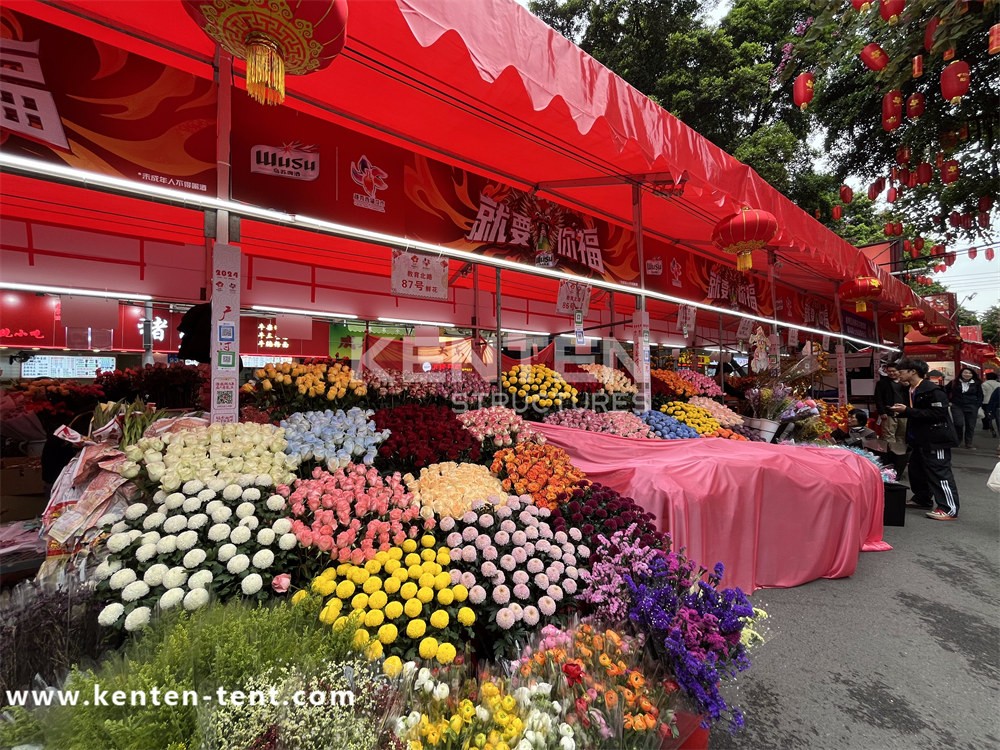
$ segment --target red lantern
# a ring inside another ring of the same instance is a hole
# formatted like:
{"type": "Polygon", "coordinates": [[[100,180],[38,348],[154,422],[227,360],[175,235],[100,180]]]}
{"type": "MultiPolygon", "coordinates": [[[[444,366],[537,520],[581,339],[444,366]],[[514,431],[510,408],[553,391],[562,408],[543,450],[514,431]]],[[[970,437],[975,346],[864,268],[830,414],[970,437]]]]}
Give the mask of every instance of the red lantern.
{"type": "Polygon", "coordinates": [[[903,104],[903,99],[902,92],[898,89],[892,89],[883,96],[882,103],[882,123],[885,130],[890,131],[894,130],[901,125],[903,104]]]}
{"type": "Polygon", "coordinates": [[[910,183],[912,175],[911,171],[906,167],[902,167],[898,173],[899,181],[901,185],[911,186],[910,183]]]}
{"type": "Polygon", "coordinates": [[[976,258],[978,254],[978,250],[975,248],[970,248],[969,252],[968,250],[968,255],[969,259],[974,259],[976,258]]]}
{"type": "Polygon", "coordinates": [[[911,259],[915,259],[919,257],[919,253],[915,247],[911,247],[909,251],[909,256],[910,254],[911,259]]]}
{"type": "Polygon", "coordinates": [[[884,232],[885,236],[889,237],[893,236],[894,232],[894,224],[890,222],[884,225],[884,232]]]}
{"type": "Polygon", "coordinates": [[[714,243],[724,251],[737,256],[737,270],[744,272],[749,271],[752,266],[752,252],[763,249],[773,238],[778,230],[777,220],[771,213],[757,209],[745,208],[740,212],[720,221],[714,229],[712,237],[714,243]]]}
{"type": "Polygon", "coordinates": [[[941,180],[943,184],[950,184],[956,182],[960,175],[960,170],[958,160],[951,159],[944,162],[941,168],[941,180]]]}
{"type": "Polygon", "coordinates": [[[897,23],[905,5],[905,0],[881,0],[879,9],[881,17],[890,25],[894,25],[897,23]]]}
{"type": "Polygon", "coordinates": [[[905,165],[909,163],[911,156],[911,151],[908,147],[904,146],[897,149],[896,154],[896,160],[898,165],[905,165]]]}
{"type": "Polygon", "coordinates": [[[949,215],[948,219],[949,223],[952,227],[959,227],[961,223],[961,215],[956,211],[952,211],[949,215]]]}
{"type": "Polygon", "coordinates": [[[845,301],[855,301],[855,311],[859,313],[867,311],[867,301],[876,300],[882,293],[882,284],[877,278],[869,276],[860,276],[843,283],[840,288],[840,298],[845,301]]]}
{"type": "Polygon", "coordinates": [[[945,271],[947,267],[945,264],[939,264],[934,267],[935,272],[940,273],[945,271]]]}
{"type": "Polygon", "coordinates": [[[933,51],[934,39],[935,34],[940,22],[940,18],[934,17],[929,22],[925,29],[924,40],[924,46],[927,52],[929,53],[933,51]]]}
{"type": "Polygon", "coordinates": [[[906,115],[911,119],[915,119],[924,114],[926,102],[924,93],[913,93],[907,98],[906,107],[906,115]]]}
{"type": "Polygon", "coordinates": [[[895,187],[891,187],[888,191],[887,196],[887,202],[891,204],[896,202],[897,196],[897,190],[895,187]]]}
{"type": "Polygon", "coordinates": [[[903,248],[904,252],[910,253],[912,248],[912,244],[910,240],[906,239],[903,243],[903,248]]]}
{"type": "Polygon", "coordinates": [[[236,0],[183,0],[184,8],[209,37],[237,58],[247,61],[247,90],[251,97],[263,104],[282,104],[285,94],[285,75],[304,75],[326,68],[344,47],[348,13],[347,0],[324,0],[311,2],[279,3],[252,2],[236,0]]]}
{"type": "Polygon", "coordinates": [[[909,176],[907,184],[908,187],[916,187],[918,183],[917,174],[915,170],[909,176]]]}
{"type": "Polygon", "coordinates": [[[936,344],[938,337],[942,336],[948,333],[949,327],[946,325],[938,323],[931,323],[924,326],[920,329],[921,333],[931,339],[936,344]]]}
{"type": "Polygon", "coordinates": [[[933,257],[939,257],[945,253],[945,249],[944,245],[937,244],[931,247],[930,254],[933,257]]]}
{"type": "Polygon", "coordinates": [[[853,191],[850,187],[846,185],[842,185],[839,190],[839,196],[842,203],[846,204],[850,204],[853,199],[853,191]]]}
{"type": "Polygon", "coordinates": [[[992,55],[1000,52],[1000,24],[994,24],[990,29],[988,35],[988,53],[992,55]]]}
{"type": "Polygon", "coordinates": [[[979,212],[977,216],[979,226],[982,228],[988,228],[991,222],[989,212],[979,212]]]}
{"type": "Polygon", "coordinates": [[[961,224],[962,228],[971,229],[975,225],[976,221],[972,214],[963,214],[962,217],[961,224]]]}
{"type": "Polygon", "coordinates": [[[876,43],[870,43],[861,50],[860,57],[864,65],[872,71],[880,71],[886,67],[889,61],[888,57],[884,50],[876,43]]]}
{"type": "Polygon", "coordinates": [[[979,198],[977,203],[977,207],[980,212],[987,212],[991,210],[993,206],[993,197],[990,195],[984,195],[979,198]]]}
{"type": "Polygon", "coordinates": [[[994,248],[988,248],[984,251],[984,255],[987,261],[991,261],[995,258],[994,248]]]}
{"type": "Polygon", "coordinates": [[[889,319],[891,324],[904,326],[907,333],[914,327],[921,325],[926,318],[926,314],[922,309],[911,307],[905,307],[893,313],[889,319]]]}
{"type": "Polygon", "coordinates": [[[814,95],[815,76],[810,72],[803,72],[798,75],[795,80],[793,86],[793,98],[795,105],[804,111],[812,100],[814,95]]]}
{"type": "Polygon", "coordinates": [[[853,6],[856,11],[861,12],[866,12],[871,6],[870,0],[851,0],[853,6]]]}
{"type": "Polygon", "coordinates": [[[841,220],[843,211],[842,206],[838,205],[832,206],[832,217],[835,222],[841,220]]]}
{"type": "Polygon", "coordinates": [[[961,61],[955,61],[946,67],[941,73],[941,90],[944,98],[952,104],[957,105],[963,96],[968,93],[970,86],[970,69],[968,63],[961,61]]]}
{"type": "Polygon", "coordinates": [[[867,194],[868,199],[874,201],[877,197],[879,193],[874,182],[868,187],[867,194]]]}
{"type": "Polygon", "coordinates": [[[959,335],[952,333],[947,333],[938,338],[936,343],[945,346],[956,346],[961,345],[963,340],[959,335]]]}
{"type": "Polygon", "coordinates": [[[875,184],[877,192],[880,193],[884,190],[886,185],[886,181],[884,177],[880,177],[875,180],[875,184]]]}
{"type": "Polygon", "coordinates": [[[949,268],[953,266],[956,260],[956,255],[954,252],[950,252],[945,255],[945,265],[949,268]]]}
{"type": "Polygon", "coordinates": [[[925,245],[925,241],[923,237],[918,237],[914,242],[914,247],[918,252],[922,251],[925,245]]]}
{"type": "Polygon", "coordinates": [[[923,55],[917,55],[913,57],[912,64],[912,78],[920,78],[923,74],[923,55]]]}

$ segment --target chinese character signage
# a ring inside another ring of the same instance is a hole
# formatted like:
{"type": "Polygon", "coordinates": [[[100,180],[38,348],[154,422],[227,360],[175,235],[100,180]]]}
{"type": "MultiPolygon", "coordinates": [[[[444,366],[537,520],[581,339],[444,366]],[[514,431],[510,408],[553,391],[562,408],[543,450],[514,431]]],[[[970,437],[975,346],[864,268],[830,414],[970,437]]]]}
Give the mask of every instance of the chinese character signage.
{"type": "Polygon", "coordinates": [[[447,258],[437,257],[396,249],[393,253],[391,288],[393,295],[423,299],[448,300],[448,283],[449,263],[447,258]]]}
{"type": "Polygon", "coordinates": [[[585,318],[589,313],[589,309],[592,286],[566,280],[560,280],[559,285],[556,312],[560,314],[572,315],[579,310],[585,318]]]}
{"type": "Polygon", "coordinates": [[[735,310],[739,310],[761,314],[756,278],[739,272],[734,268],[712,264],[709,272],[707,298],[718,306],[728,307],[735,310]]]}
{"type": "Polygon", "coordinates": [[[241,254],[238,247],[216,242],[213,251],[212,287],[212,349],[211,373],[212,377],[211,406],[212,422],[238,422],[238,398],[237,387],[239,371],[239,345],[241,270],[241,254]]]}

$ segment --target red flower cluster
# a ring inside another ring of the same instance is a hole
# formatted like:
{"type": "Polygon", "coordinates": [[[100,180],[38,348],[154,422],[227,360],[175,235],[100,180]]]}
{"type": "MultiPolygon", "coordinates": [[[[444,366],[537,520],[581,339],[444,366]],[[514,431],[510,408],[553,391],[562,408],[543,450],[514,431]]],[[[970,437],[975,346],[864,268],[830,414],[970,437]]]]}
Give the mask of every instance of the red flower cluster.
{"type": "Polygon", "coordinates": [[[148,403],[155,403],[158,408],[194,408],[203,404],[203,388],[210,379],[208,365],[191,366],[181,363],[165,364],[159,363],[138,368],[102,372],[97,375],[96,383],[103,391],[107,400],[116,401],[123,400],[131,402],[138,398],[148,403]]]}
{"type": "Polygon", "coordinates": [[[469,432],[465,430],[453,411],[444,405],[418,405],[412,404],[375,411],[373,419],[379,430],[390,429],[391,435],[379,448],[378,465],[382,468],[405,473],[417,473],[421,468],[434,464],[448,461],[459,462],[478,462],[481,457],[481,448],[469,432]]]}

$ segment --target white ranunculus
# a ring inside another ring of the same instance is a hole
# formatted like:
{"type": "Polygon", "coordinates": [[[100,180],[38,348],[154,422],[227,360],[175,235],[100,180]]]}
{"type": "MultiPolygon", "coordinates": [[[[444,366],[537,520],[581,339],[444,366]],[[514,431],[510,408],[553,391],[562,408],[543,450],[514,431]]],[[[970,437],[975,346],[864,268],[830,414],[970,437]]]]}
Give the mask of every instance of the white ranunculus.
{"type": "Polygon", "coordinates": [[[283,510],[286,504],[284,498],[276,494],[269,497],[266,502],[266,507],[273,512],[277,512],[283,510]]]}
{"type": "Polygon", "coordinates": [[[118,553],[125,549],[131,542],[130,534],[122,532],[124,533],[116,533],[109,537],[106,543],[107,549],[112,553],[118,553]]]}
{"type": "Polygon", "coordinates": [[[188,581],[188,588],[192,590],[199,588],[207,589],[212,582],[214,578],[212,571],[205,569],[204,570],[200,570],[191,575],[188,581]]]}
{"type": "Polygon", "coordinates": [[[125,512],[125,518],[128,520],[135,521],[145,515],[148,510],[148,506],[144,503],[139,502],[128,506],[125,512]]]}
{"type": "Polygon", "coordinates": [[[174,608],[183,601],[186,591],[182,588],[170,588],[159,598],[159,606],[161,610],[168,610],[174,608]]]}
{"type": "Polygon", "coordinates": [[[174,535],[168,535],[159,540],[156,545],[156,550],[159,555],[167,555],[176,551],[177,545],[177,537],[174,535]]]}
{"type": "Polygon", "coordinates": [[[221,542],[229,537],[231,532],[231,529],[229,525],[224,523],[217,523],[208,530],[208,538],[214,542],[221,542]]]}
{"type": "Polygon", "coordinates": [[[167,534],[176,534],[187,528],[188,518],[181,514],[177,514],[171,516],[166,519],[163,525],[163,531],[167,534]]]}
{"type": "Polygon", "coordinates": [[[222,493],[225,500],[232,502],[242,497],[243,489],[239,484],[231,484],[226,486],[222,493]]]}
{"type": "Polygon", "coordinates": [[[230,541],[236,545],[240,545],[244,544],[250,540],[252,536],[252,533],[250,529],[244,526],[238,526],[232,530],[230,537],[230,541]]]}
{"type": "Polygon", "coordinates": [[[252,516],[256,513],[256,507],[253,502],[242,502],[236,509],[236,515],[239,519],[243,519],[252,516]]]}
{"type": "Polygon", "coordinates": [[[121,617],[124,612],[124,606],[119,602],[112,602],[102,609],[98,617],[98,622],[101,626],[108,627],[114,625],[121,617]]]}
{"type": "Polygon", "coordinates": [[[160,563],[156,563],[146,570],[143,576],[143,580],[150,588],[154,588],[162,584],[163,576],[168,572],[169,568],[164,564],[160,563]]]}
{"type": "Polygon", "coordinates": [[[238,549],[236,545],[232,543],[226,543],[219,547],[217,554],[217,558],[220,563],[226,563],[238,553],[238,549]]]}
{"type": "Polygon", "coordinates": [[[145,517],[142,524],[144,529],[149,530],[159,528],[166,519],[166,517],[164,513],[157,511],[145,517]]]}
{"type": "Polygon", "coordinates": [[[258,569],[267,569],[273,564],[275,557],[273,552],[269,549],[263,549],[255,553],[252,559],[253,566],[258,569]]]}
{"type": "Polygon", "coordinates": [[[207,556],[207,554],[203,549],[195,548],[186,553],[183,559],[183,563],[184,567],[190,570],[199,566],[203,563],[207,556]]]}
{"type": "Polygon", "coordinates": [[[150,592],[150,586],[141,580],[136,580],[124,587],[122,591],[122,601],[129,602],[135,601],[145,596],[150,592]]]}
{"type": "Polygon", "coordinates": [[[276,536],[275,532],[269,528],[262,528],[257,533],[256,539],[258,543],[265,546],[269,546],[274,543],[276,536]]]}
{"type": "Polygon", "coordinates": [[[286,551],[293,549],[297,545],[297,540],[294,534],[290,533],[285,533],[280,538],[278,542],[280,549],[286,551]]]}
{"type": "Polygon", "coordinates": [[[109,583],[111,590],[117,590],[122,589],[137,579],[137,575],[135,571],[129,568],[123,568],[111,575],[109,583]]]}
{"type": "Polygon", "coordinates": [[[244,572],[250,566],[250,560],[248,556],[244,554],[239,554],[230,559],[227,564],[227,569],[231,574],[236,575],[244,572]]]}
{"type": "Polygon", "coordinates": [[[185,551],[189,550],[197,544],[199,538],[197,532],[190,530],[186,530],[177,535],[176,545],[178,550],[185,551]]]}
{"type": "Polygon", "coordinates": [[[197,588],[191,590],[184,596],[183,603],[184,608],[189,611],[194,611],[208,604],[210,597],[209,592],[203,588],[197,588]]]}
{"type": "Polygon", "coordinates": [[[242,580],[241,585],[242,592],[248,596],[256,595],[261,589],[263,585],[263,579],[258,573],[251,573],[242,580]]]}
{"type": "Polygon", "coordinates": [[[168,589],[180,587],[184,585],[188,577],[188,572],[182,567],[173,567],[163,576],[163,586],[168,589]]]}
{"type": "Polygon", "coordinates": [[[146,562],[153,558],[157,553],[157,543],[153,543],[151,544],[143,544],[135,551],[135,558],[140,562],[146,562]]]}
{"type": "Polygon", "coordinates": [[[188,528],[194,530],[200,529],[207,524],[210,519],[205,513],[199,513],[192,516],[188,519],[188,528]]]}

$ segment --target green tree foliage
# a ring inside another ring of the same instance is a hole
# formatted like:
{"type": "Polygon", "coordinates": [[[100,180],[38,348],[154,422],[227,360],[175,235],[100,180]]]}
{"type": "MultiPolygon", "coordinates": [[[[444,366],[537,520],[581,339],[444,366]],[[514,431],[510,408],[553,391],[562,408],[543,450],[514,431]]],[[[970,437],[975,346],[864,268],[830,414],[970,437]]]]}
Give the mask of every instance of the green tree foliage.
{"type": "Polygon", "coordinates": [[[983,336],[984,341],[992,344],[996,347],[1000,347],[1000,305],[994,305],[987,309],[980,318],[980,322],[982,326],[983,336]]]}

